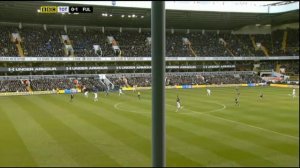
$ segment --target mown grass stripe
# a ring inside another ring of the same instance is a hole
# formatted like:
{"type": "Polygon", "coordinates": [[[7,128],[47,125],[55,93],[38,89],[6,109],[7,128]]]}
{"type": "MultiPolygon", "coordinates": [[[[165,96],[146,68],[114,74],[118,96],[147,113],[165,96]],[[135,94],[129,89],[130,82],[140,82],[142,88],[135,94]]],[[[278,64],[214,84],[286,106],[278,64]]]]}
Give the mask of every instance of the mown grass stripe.
{"type": "MultiPolygon", "coordinates": [[[[225,118],[224,116],[217,113],[213,113],[215,114],[202,114],[207,116],[210,115],[212,117],[214,117],[221,120],[230,122],[235,123],[239,123],[244,125],[247,126],[257,129],[269,132],[273,132],[272,133],[284,136],[290,137],[294,139],[299,139],[299,137],[298,136],[294,136],[292,135],[286,134],[276,131],[262,127],[254,125],[253,126],[251,122],[249,125],[249,121],[245,123],[245,121],[238,121],[230,119],[225,118]]],[[[197,105],[192,105],[194,106],[189,106],[194,108],[189,111],[198,111],[193,109],[196,109],[197,105]]],[[[243,116],[239,116],[237,117],[243,118],[243,116]]],[[[236,115],[231,115],[234,116],[238,116],[236,115]]],[[[297,129],[295,126],[294,129],[297,129]]],[[[172,104],[169,105],[173,106],[172,104]]],[[[201,113],[200,111],[199,115],[201,113]]],[[[166,102],[168,103],[167,100],[166,102]]],[[[278,122],[273,122],[276,123],[278,122]]],[[[299,121],[298,119],[297,121],[299,121]]]]}
{"type": "MultiPolygon", "coordinates": [[[[259,127],[254,127],[250,125],[251,128],[269,131],[273,132],[271,131],[273,130],[269,130],[259,127]]],[[[168,105],[167,108],[168,110],[168,106],[172,107],[173,110],[174,108],[174,112],[176,108],[175,105],[171,104],[166,104],[168,105]]],[[[235,122],[235,123],[239,121],[229,120],[228,120],[222,116],[221,118],[219,117],[221,119],[233,122],[235,122]]],[[[170,101],[167,97],[166,102],[166,103],[171,102],[173,101],[171,99],[170,101]]],[[[296,126],[295,128],[295,124],[293,122],[294,127],[292,127],[296,130],[298,130],[296,126]]],[[[195,107],[194,108],[198,106],[195,104],[191,107],[195,107]]],[[[245,125],[245,124],[249,125],[246,123],[240,123],[245,125]]],[[[275,132],[277,134],[279,133],[275,131],[274,130],[273,133],[275,132]]],[[[194,114],[192,114],[190,115],[194,116],[194,114]]],[[[282,124],[277,124],[280,125],[284,125],[282,124]]],[[[146,97],[149,98],[150,100],[150,97],[146,97]]],[[[226,108],[224,111],[227,110],[226,108]]],[[[198,113],[201,114],[201,112],[198,113]]],[[[219,115],[215,116],[218,117],[218,116],[219,115]]],[[[237,115],[235,116],[240,116],[238,115],[237,115]]],[[[293,135],[292,138],[294,138],[293,135]]],[[[213,115],[212,117],[214,117],[213,115]]],[[[279,134],[281,134],[280,132],[279,134]]],[[[289,136],[288,134],[287,136],[289,136]]]]}
{"type": "MultiPolygon", "coordinates": [[[[294,156],[286,155],[286,154],[256,143],[257,139],[254,141],[249,141],[247,137],[238,136],[238,134],[242,134],[243,130],[237,132],[233,129],[232,131],[229,130],[222,128],[222,131],[219,126],[215,127],[214,125],[204,126],[201,127],[196,130],[192,130],[197,126],[193,123],[187,123],[177,120],[177,124],[172,124],[173,129],[181,129],[173,131],[175,132],[182,131],[190,133],[195,135],[201,138],[195,138],[196,140],[189,143],[201,141],[203,137],[207,138],[210,143],[203,143],[207,146],[213,143],[213,146],[221,145],[222,146],[228,146],[234,149],[235,148],[242,150],[253,155],[249,159],[253,158],[256,159],[262,159],[263,163],[268,163],[264,159],[268,160],[270,162],[274,163],[274,165],[279,165],[283,164],[284,165],[288,164],[295,165],[294,161],[298,159],[295,156],[296,149],[292,149],[294,152],[294,156]],[[274,156],[279,158],[273,159],[274,156]],[[183,126],[178,128],[178,125],[183,126]]],[[[193,138],[188,138],[191,140],[193,138]]],[[[273,164],[268,164],[271,166],[273,164]]],[[[182,136],[185,137],[187,136],[182,136]]],[[[238,153],[240,152],[235,152],[238,153]]]]}
{"type": "MultiPolygon", "coordinates": [[[[192,145],[183,141],[179,140],[174,136],[170,135],[167,131],[167,148],[171,150],[179,152],[181,151],[181,154],[183,154],[187,157],[199,162],[207,166],[207,161],[201,159],[205,157],[211,158],[208,162],[211,163],[219,163],[225,159],[221,158],[215,154],[210,151],[199,148],[198,146],[192,145]],[[184,148],[187,150],[182,150],[184,148]],[[171,143],[170,145],[168,144],[171,143]]],[[[149,113],[143,112],[141,112],[145,106],[138,107],[140,108],[139,112],[135,112],[137,113],[143,116],[144,116],[143,119],[149,121],[150,117],[149,113]]],[[[133,112],[124,111],[123,110],[120,114],[119,112],[118,115],[123,115],[125,116],[133,112]]],[[[139,132],[144,132],[145,130],[146,129],[142,130],[139,130],[139,132]]],[[[149,125],[146,125],[143,127],[147,127],[149,125]]],[[[138,129],[141,129],[141,127],[138,127],[138,129]]],[[[235,163],[234,163],[234,165],[239,165],[235,163]]],[[[170,122],[167,122],[167,126],[169,123],[170,122]]],[[[109,105],[113,106],[113,104],[111,104],[109,105]]]]}
{"type": "MultiPolygon", "coordinates": [[[[138,141],[147,140],[148,143],[147,148],[149,149],[148,153],[149,152],[147,156],[151,156],[150,150],[151,148],[150,137],[150,127],[148,128],[144,126],[140,125],[132,120],[125,117],[122,117],[118,115],[116,115],[110,112],[110,111],[115,109],[109,109],[110,106],[105,106],[107,105],[102,104],[100,112],[96,112],[99,108],[99,104],[97,101],[96,103],[88,100],[82,97],[77,97],[77,99],[80,99],[80,103],[82,101],[89,101],[85,103],[90,104],[89,108],[93,108],[97,110],[91,110],[90,112],[94,113],[94,114],[99,116],[108,118],[108,120],[110,120],[114,126],[116,125],[120,125],[124,133],[124,129],[128,130],[133,133],[139,137],[140,137],[138,141]],[[144,134],[148,132],[149,134],[144,134]]],[[[181,158],[182,161],[176,163],[171,165],[180,165],[180,163],[185,162],[195,166],[197,165],[201,165],[199,162],[199,160],[195,160],[188,158],[181,154],[177,153],[174,151],[167,150],[167,153],[171,153],[174,157],[181,158]]],[[[79,102],[78,104],[74,105],[76,108],[80,108],[79,102]]],[[[139,148],[145,150],[146,146],[139,148]]],[[[120,137],[123,140],[127,138],[121,137],[120,137]]],[[[137,146],[139,143],[134,144],[137,146]]],[[[136,137],[134,141],[137,141],[136,137]]],[[[143,144],[145,143],[140,143],[143,144]]]]}
{"type": "MultiPolygon", "coordinates": [[[[200,147],[186,142],[179,139],[174,136],[172,136],[167,132],[167,144],[170,143],[171,143],[171,145],[167,145],[167,148],[172,149],[175,151],[181,151],[185,156],[190,158],[196,161],[198,160],[199,161],[203,164],[207,165],[208,164],[220,164],[225,161],[229,161],[224,158],[208,150],[206,150],[200,147]],[[211,158],[207,160],[201,158],[211,158]],[[184,148],[187,150],[182,150],[184,148]]],[[[146,118],[151,118],[149,114],[150,113],[141,112],[145,106],[138,107],[141,108],[139,112],[136,112],[139,114],[145,117],[146,118]]],[[[230,165],[233,166],[233,165],[238,166],[238,164],[233,161],[230,161],[230,165]]],[[[128,96],[127,100],[128,99],[130,99],[133,97],[128,96]]],[[[167,125],[170,125],[170,122],[167,122],[167,125]]],[[[146,130],[141,130],[138,132],[142,132],[146,130]]],[[[141,129],[140,127],[137,129],[141,129]]]]}
{"type": "MultiPolygon", "coordinates": [[[[216,121],[210,120],[209,121],[201,119],[199,120],[198,118],[198,121],[194,120],[193,124],[194,125],[190,126],[190,129],[198,127],[200,127],[200,132],[205,135],[209,135],[213,132],[215,132],[215,136],[220,135],[224,136],[229,139],[233,141],[239,141],[239,143],[244,145],[239,145],[242,146],[253,146],[249,149],[254,151],[255,154],[255,150],[259,150],[264,151],[257,154],[260,155],[270,155],[270,153],[281,157],[281,159],[291,161],[296,160],[295,155],[297,151],[297,145],[293,144],[292,146],[287,144],[279,144],[277,143],[270,147],[266,146],[266,144],[256,143],[259,142],[264,141],[268,144],[272,144],[273,141],[270,139],[262,139],[259,141],[257,141],[257,136],[254,136],[250,134],[248,134],[247,138],[243,135],[245,135],[245,128],[237,127],[233,128],[231,123],[229,126],[224,125],[222,126],[219,125],[221,124],[216,121]],[[285,145],[285,147],[290,147],[288,148],[278,148],[281,150],[276,150],[271,149],[275,146],[279,146],[277,145],[285,145]],[[207,131],[203,131],[207,126],[209,126],[209,130],[207,131]],[[231,135],[229,136],[225,136],[223,132],[226,132],[226,135],[231,135]],[[240,129],[236,130],[238,129],[236,128],[242,128],[240,129]],[[201,125],[198,124],[201,123],[201,125]]],[[[175,127],[179,125],[183,128],[186,128],[189,123],[183,122],[181,122],[181,119],[172,118],[167,121],[167,125],[171,125],[175,127]],[[172,121],[173,122],[168,122],[168,121],[172,121]]],[[[149,115],[144,113],[139,113],[139,114],[149,118],[149,115]]],[[[129,113],[131,112],[128,112],[125,114],[129,113]]],[[[222,139],[224,138],[220,138],[218,139],[222,139]]],[[[273,160],[277,160],[279,159],[275,159],[273,160]]],[[[188,131],[189,129],[185,130],[188,131]]]]}
{"type": "MultiPolygon", "coordinates": [[[[276,153],[276,151],[275,151],[270,148],[266,148],[262,146],[256,144],[252,144],[250,141],[250,147],[252,145],[253,148],[251,148],[252,150],[255,146],[255,149],[259,149],[260,150],[265,151],[264,155],[270,155],[270,153],[271,153],[282,158],[283,160],[287,160],[287,164],[290,160],[294,160],[297,158],[293,157],[288,156],[290,155],[286,155],[283,153],[280,152],[282,151],[276,153]]],[[[245,147],[245,144],[249,143],[249,141],[241,140],[243,141],[239,140],[237,141],[241,141],[238,143],[245,143],[243,144],[245,147]]],[[[221,136],[222,134],[221,129],[220,132],[216,132],[219,133],[221,136]]],[[[180,125],[184,125],[184,123],[179,123],[181,124],[177,124],[180,125]]],[[[218,127],[223,129],[225,128],[223,127],[218,127]]],[[[231,139],[234,137],[229,137],[229,139],[231,139]]],[[[149,117],[149,115],[145,114],[145,115],[149,117]]],[[[172,121],[174,121],[174,118],[172,118],[172,121]]],[[[141,113],[142,115],[145,113],[141,113]]],[[[273,160],[277,160],[279,159],[275,159],[273,160]]],[[[194,127],[196,127],[195,124],[194,127]]],[[[209,132],[210,131],[206,132],[209,133],[209,132]]],[[[234,136],[234,135],[235,134],[231,135],[234,136]]],[[[295,155],[295,153],[292,154],[295,155]]],[[[241,132],[243,131],[242,129],[241,132]]],[[[245,138],[244,136],[243,138],[245,138]]],[[[225,131],[226,133],[226,130],[225,131]]],[[[228,131],[227,132],[228,134],[228,131]]]]}
{"type": "Polygon", "coordinates": [[[119,139],[125,144],[131,147],[140,152],[145,156],[150,156],[150,152],[147,148],[148,143],[150,146],[150,142],[149,139],[146,139],[138,135],[137,135],[133,132],[131,130],[125,129],[123,124],[121,124],[122,122],[128,124],[126,123],[128,122],[124,121],[119,120],[121,119],[115,118],[107,111],[105,106],[100,106],[100,102],[96,102],[90,101],[84,102],[84,98],[82,101],[77,100],[79,99],[78,95],[77,98],[76,96],[77,102],[70,103],[63,97],[58,96],[58,97],[54,98],[57,99],[58,103],[59,103],[63,104],[68,103],[71,112],[81,118],[89,122],[96,127],[106,132],[111,136],[117,139],[119,139]],[[139,139],[141,143],[137,144],[132,143],[131,139],[139,139]],[[83,108],[82,104],[89,105],[83,108]],[[77,111],[82,111],[80,112],[77,111]]]}
{"type": "MultiPolygon", "coordinates": [[[[7,114],[12,122],[15,128],[25,144],[27,148],[30,153],[28,156],[32,156],[39,167],[40,166],[79,166],[68,154],[67,155],[60,145],[58,145],[56,141],[33,119],[31,115],[26,112],[21,103],[17,103],[16,104],[14,100],[10,102],[12,107],[14,107],[14,111],[9,111],[9,107],[6,107],[7,114]]],[[[23,97],[15,101],[22,102],[25,97],[23,97]]]]}
{"type": "MultiPolygon", "coordinates": [[[[186,143],[182,141],[178,140],[173,136],[169,135],[167,135],[167,155],[166,153],[167,161],[167,166],[195,166],[206,165],[208,164],[201,159],[198,159],[202,157],[203,156],[210,156],[211,152],[209,151],[205,151],[195,146],[186,143]],[[194,161],[195,161],[195,165],[192,161],[185,163],[183,157],[189,158],[194,161]],[[168,162],[168,160],[172,160],[172,162],[168,162]],[[182,150],[183,148],[187,150],[182,150]],[[180,158],[180,155],[184,155],[182,156],[180,158]],[[181,162],[176,162],[179,161],[181,162]]],[[[134,104],[140,108],[142,108],[139,113],[141,113],[145,115],[147,115],[147,117],[142,116],[138,114],[132,115],[135,117],[129,117],[131,118],[136,122],[140,123],[145,127],[151,127],[150,122],[150,118],[151,118],[148,112],[140,112],[145,110],[145,105],[143,105],[144,104],[145,104],[149,105],[150,103],[147,99],[147,101],[143,100],[139,100],[137,101],[136,97],[127,97],[126,95],[121,98],[120,97],[116,97],[120,102],[124,97],[132,99],[128,103],[132,103],[137,102],[139,103],[144,102],[141,106],[140,104],[134,104]]],[[[117,113],[115,114],[120,115],[127,117],[134,113],[125,111],[117,112],[113,110],[109,112],[117,113]]],[[[113,102],[107,99],[102,99],[102,101],[105,105],[114,106],[116,102],[113,102]]],[[[143,130],[136,130],[139,132],[145,132],[146,130],[144,127],[143,130]]],[[[213,162],[217,162],[216,156],[214,155],[215,156],[210,158],[214,158],[213,162]]],[[[140,127],[136,127],[140,129],[142,128],[140,127]]],[[[125,103],[127,102],[122,102],[125,103]]]]}
{"type": "Polygon", "coordinates": [[[39,165],[37,164],[27,148],[27,146],[22,138],[15,125],[14,126],[15,120],[14,122],[15,118],[9,117],[9,113],[13,113],[11,109],[11,105],[12,105],[10,101],[5,101],[5,106],[2,101],[3,105],[1,103],[0,110],[0,166],[3,167],[13,167],[22,166],[31,167],[39,165]]]}
{"type": "Polygon", "coordinates": [[[50,98],[46,97],[41,98],[43,99],[37,98],[33,99],[39,104],[39,102],[42,104],[47,102],[51,105],[52,109],[47,111],[63,122],[71,128],[85,139],[90,143],[95,145],[107,155],[114,160],[120,165],[125,166],[149,166],[150,162],[150,157],[145,157],[135,150],[129,147],[117,139],[112,137],[106,133],[90,124],[88,121],[82,119],[75,115],[69,110],[64,110],[58,101],[50,98]]]}
{"type": "MultiPolygon", "coordinates": [[[[221,119],[228,122],[230,121],[231,122],[243,124],[244,126],[248,126],[252,128],[261,130],[266,131],[280,135],[287,136],[293,138],[297,138],[297,136],[293,136],[291,135],[285,134],[275,131],[264,128],[251,125],[243,122],[227,119],[222,116],[220,117],[216,114],[210,116],[220,119],[221,119]]],[[[167,97],[166,102],[166,103],[171,102],[173,101],[171,99],[170,101],[167,97]]],[[[194,108],[198,106],[195,104],[192,106],[190,106],[194,108]]],[[[294,126],[293,128],[295,128],[292,130],[297,130],[297,127],[294,126]]],[[[168,105],[172,106],[174,105],[170,104],[168,105]]],[[[175,94],[177,93],[172,93],[175,94]]],[[[175,105],[174,108],[175,110],[175,105]]],[[[200,111],[199,114],[201,113],[200,111]]],[[[278,122],[273,122],[276,123],[278,122]]],[[[187,94],[186,92],[185,94],[187,94]]]]}
{"type": "MultiPolygon", "coordinates": [[[[276,131],[285,134],[299,137],[299,98],[293,99],[289,96],[291,89],[265,87],[259,88],[241,87],[241,107],[235,107],[233,99],[236,95],[235,88],[211,88],[213,96],[206,96],[206,89],[176,89],[166,90],[166,123],[167,133],[166,137],[167,147],[167,166],[180,166],[184,167],[193,166],[286,166],[299,165],[299,141],[294,139],[258,129],[244,124],[276,131]],[[185,108],[176,114],[176,97],[178,93],[185,108]],[[260,91],[265,92],[264,101],[257,101],[260,91]]],[[[130,91],[125,91],[125,95],[119,96],[117,92],[105,97],[103,93],[99,93],[99,102],[93,102],[93,95],[86,99],[82,94],[76,94],[74,102],[69,103],[70,95],[60,95],[26,96],[27,101],[31,101],[36,106],[26,107],[28,102],[24,101],[22,96],[0,98],[0,103],[13,101],[9,99],[18,99],[25,114],[36,115],[33,119],[43,129],[48,133],[65,152],[70,157],[81,166],[113,166],[120,165],[137,166],[144,162],[148,166],[151,159],[151,90],[140,91],[143,99],[138,101],[137,94],[130,91]],[[99,150],[111,160],[104,164],[97,161],[89,163],[85,159],[90,146],[99,150]],[[134,164],[129,164],[133,159],[131,153],[119,152],[117,148],[123,149],[120,144],[116,144],[112,139],[118,140],[124,146],[135,151],[137,159],[134,164]],[[71,150],[67,140],[68,138],[73,140],[78,146],[75,152],[71,150]],[[89,147],[82,152],[82,143],[89,147]],[[77,136],[83,139],[76,140],[77,136]],[[97,141],[98,136],[102,140],[97,141]],[[36,112],[26,112],[31,110],[36,112]]],[[[5,127],[10,127],[8,123],[3,121],[5,127]]],[[[10,109],[15,110],[13,104],[10,109]]],[[[4,119],[9,120],[8,116],[4,119]]]]}
{"type": "Polygon", "coordinates": [[[38,123],[53,137],[60,146],[62,146],[65,151],[71,158],[77,162],[79,166],[96,166],[100,165],[104,166],[119,165],[115,161],[111,159],[107,156],[100,150],[94,145],[88,142],[62,122],[57,119],[52,115],[45,112],[45,109],[49,108],[49,104],[45,104],[41,105],[43,108],[36,106],[34,102],[30,98],[32,97],[23,97],[22,101],[14,101],[20,106],[38,123]],[[33,107],[36,110],[32,110],[33,107]]]}

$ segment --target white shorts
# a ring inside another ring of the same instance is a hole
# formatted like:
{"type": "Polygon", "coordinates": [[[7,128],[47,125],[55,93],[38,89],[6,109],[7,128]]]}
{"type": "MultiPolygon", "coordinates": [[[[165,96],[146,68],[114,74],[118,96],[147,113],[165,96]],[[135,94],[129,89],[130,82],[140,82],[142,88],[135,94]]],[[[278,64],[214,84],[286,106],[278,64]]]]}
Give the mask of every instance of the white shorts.
{"type": "Polygon", "coordinates": [[[180,108],[181,106],[179,102],[177,102],[177,108],[180,108]]]}

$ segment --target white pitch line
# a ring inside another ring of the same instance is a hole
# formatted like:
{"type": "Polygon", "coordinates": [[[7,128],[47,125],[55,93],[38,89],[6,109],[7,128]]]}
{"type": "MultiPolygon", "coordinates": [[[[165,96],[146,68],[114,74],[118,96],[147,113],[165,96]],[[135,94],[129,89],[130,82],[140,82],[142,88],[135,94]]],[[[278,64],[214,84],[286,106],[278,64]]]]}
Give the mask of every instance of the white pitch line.
{"type": "Polygon", "coordinates": [[[117,107],[122,104],[124,103],[122,102],[114,104],[114,108],[120,111],[133,112],[134,113],[143,114],[145,113],[141,113],[133,110],[127,110],[117,107]]]}
{"type": "Polygon", "coordinates": [[[271,130],[259,127],[244,123],[228,119],[220,117],[207,114],[206,115],[221,119],[222,120],[224,120],[230,122],[236,123],[250,127],[262,130],[267,132],[271,132],[276,134],[284,136],[298,140],[299,140],[299,137],[294,136],[286,134],[285,134],[271,130]]]}
{"type": "MultiPolygon", "coordinates": [[[[252,125],[241,122],[228,119],[221,117],[216,116],[208,114],[213,112],[225,110],[224,109],[227,107],[223,104],[222,103],[223,108],[206,112],[199,112],[184,108],[187,110],[195,114],[200,115],[204,115],[215,118],[229,122],[238,124],[261,130],[263,131],[272,133],[287,137],[294,139],[299,140],[299,137],[294,136],[286,134],[285,134],[271,130],[264,128],[259,127],[252,125]]],[[[138,112],[131,110],[125,110],[118,107],[122,102],[114,105],[114,107],[118,110],[123,111],[127,111],[140,114],[145,114],[143,113],[138,112]]],[[[189,115],[189,113],[180,113],[179,111],[179,114],[182,114],[189,115]]],[[[174,106],[176,105],[165,104],[170,106],[174,106]]],[[[216,104],[218,104],[217,102],[216,104]]],[[[220,103],[219,105],[221,105],[220,103]]]]}
{"type": "MultiPolygon", "coordinates": [[[[228,119],[225,118],[212,115],[205,113],[203,113],[187,109],[186,110],[193,112],[193,113],[199,115],[203,115],[201,114],[208,116],[229,122],[234,123],[240,124],[241,125],[246,126],[257,129],[262,130],[264,131],[273,133],[284,136],[298,140],[299,140],[299,137],[294,136],[286,134],[285,134],[271,130],[255,126],[241,122],[236,121],[228,119]]],[[[173,105],[171,105],[167,104],[167,105],[171,106],[175,106],[173,105]]],[[[182,114],[184,114],[183,112],[182,114]]]]}
{"type": "MultiPolygon", "coordinates": [[[[126,110],[119,107],[119,105],[123,104],[125,103],[122,102],[114,104],[114,108],[120,111],[124,111],[136,113],[142,114],[146,114],[144,113],[138,112],[134,110],[126,110]]],[[[226,105],[218,103],[213,102],[211,103],[217,104],[224,107],[217,109],[209,111],[203,112],[196,112],[202,114],[206,113],[210,113],[224,110],[226,107],[226,105]]],[[[186,113],[179,113],[182,114],[188,114],[186,113]]],[[[193,110],[185,109],[191,111],[193,110]]]]}
{"type": "MultiPolygon", "coordinates": [[[[219,111],[223,111],[226,107],[226,105],[219,103],[214,102],[210,102],[210,103],[217,104],[224,107],[217,109],[209,111],[202,112],[198,112],[188,109],[184,108],[184,109],[192,112],[193,113],[203,114],[215,112],[219,111]]],[[[187,114],[187,115],[190,113],[178,113],[181,114],[187,114]]],[[[166,105],[172,106],[174,105],[167,104],[166,105]]]]}
{"type": "MultiPolygon", "coordinates": [[[[213,102],[213,103],[223,106],[222,108],[218,109],[205,112],[200,112],[203,113],[210,113],[219,111],[223,111],[226,107],[226,105],[219,103],[217,103],[213,102]]],[[[189,110],[189,109],[188,108],[188,110],[189,110]]]]}

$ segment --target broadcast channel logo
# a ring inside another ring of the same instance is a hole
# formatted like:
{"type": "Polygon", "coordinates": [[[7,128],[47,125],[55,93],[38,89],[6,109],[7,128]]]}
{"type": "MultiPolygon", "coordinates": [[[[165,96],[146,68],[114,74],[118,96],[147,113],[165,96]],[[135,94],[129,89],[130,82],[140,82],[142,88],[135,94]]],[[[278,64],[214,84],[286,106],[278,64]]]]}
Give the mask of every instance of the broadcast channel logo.
{"type": "Polygon", "coordinates": [[[40,9],[40,13],[48,13],[46,14],[51,13],[57,13],[57,6],[41,6],[40,9]]]}
{"type": "Polygon", "coordinates": [[[93,13],[93,7],[91,6],[41,6],[39,12],[42,13],[48,13],[46,14],[51,13],[93,13]]]}

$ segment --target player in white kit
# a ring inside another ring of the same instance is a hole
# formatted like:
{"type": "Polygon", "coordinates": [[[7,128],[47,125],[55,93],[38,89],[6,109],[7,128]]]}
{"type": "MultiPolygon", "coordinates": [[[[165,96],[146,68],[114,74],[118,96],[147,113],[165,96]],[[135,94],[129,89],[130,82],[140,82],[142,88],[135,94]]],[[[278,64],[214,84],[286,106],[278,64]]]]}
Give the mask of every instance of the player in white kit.
{"type": "Polygon", "coordinates": [[[122,88],[119,88],[119,97],[121,94],[125,94],[122,92],[122,88]]]}
{"type": "Polygon", "coordinates": [[[176,112],[177,112],[184,107],[182,106],[181,105],[180,99],[177,94],[177,100],[176,101],[177,105],[177,109],[176,112]]]}
{"type": "Polygon", "coordinates": [[[211,94],[211,90],[209,89],[207,89],[207,96],[210,96],[211,94]]]}
{"type": "Polygon", "coordinates": [[[292,92],[292,98],[294,99],[296,96],[296,89],[294,88],[292,92]]]}

